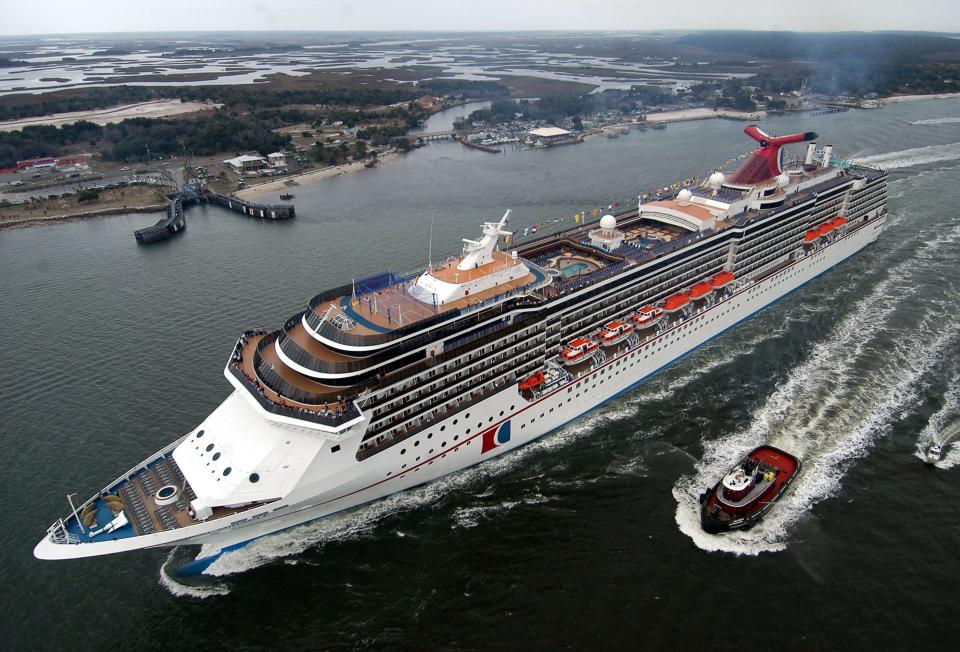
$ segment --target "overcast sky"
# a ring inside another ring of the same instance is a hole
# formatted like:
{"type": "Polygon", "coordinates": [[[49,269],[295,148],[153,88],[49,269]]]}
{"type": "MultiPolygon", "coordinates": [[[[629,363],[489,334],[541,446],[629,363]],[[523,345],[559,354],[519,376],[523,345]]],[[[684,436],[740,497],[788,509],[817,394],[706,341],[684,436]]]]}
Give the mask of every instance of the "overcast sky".
{"type": "Polygon", "coordinates": [[[734,29],[815,31],[874,30],[918,30],[960,32],[960,0],[802,0],[798,2],[763,0],[576,0],[219,0],[49,0],[32,1],[0,0],[0,35],[90,32],[243,30],[407,30],[412,31],[577,30],[734,29]]]}

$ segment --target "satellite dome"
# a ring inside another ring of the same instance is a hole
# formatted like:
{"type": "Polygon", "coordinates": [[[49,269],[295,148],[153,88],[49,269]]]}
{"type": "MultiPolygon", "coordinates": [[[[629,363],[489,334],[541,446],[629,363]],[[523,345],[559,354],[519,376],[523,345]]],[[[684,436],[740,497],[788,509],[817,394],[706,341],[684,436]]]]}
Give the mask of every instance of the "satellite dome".
{"type": "Polygon", "coordinates": [[[784,187],[788,184],[790,180],[790,176],[785,173],[781,173],[777,178],[777,182],[780,187],[784,187]]]}
{"type": "Polygon", "coordinates": [[[684,188],[677,194],[677,200],[682,203],[687,203],[691,201],[692,195],[691,190],[684,188]]]}
{"type": "Polygon", "coordinates": [[[708,180],[708,186],[714,189],[719,189],[725,181],[725,176],[721,171],[716,171],[711,174],[708,180]]]}
{"type": "Polygon", "coordinates": [[[600,221],[600,225],[601,229],[608,230],[612,230],[616,228],[616,220],[613,215],[607,214],[602,217],[600,221]]]}

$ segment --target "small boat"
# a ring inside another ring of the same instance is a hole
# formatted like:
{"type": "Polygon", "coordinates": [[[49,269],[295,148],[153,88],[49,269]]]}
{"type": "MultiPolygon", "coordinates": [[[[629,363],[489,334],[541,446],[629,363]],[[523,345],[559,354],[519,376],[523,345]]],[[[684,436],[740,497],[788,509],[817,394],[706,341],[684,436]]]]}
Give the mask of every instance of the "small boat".
{"type": "Polygon", "coordinates": [[[532,390],[544,384],[545,380],[545,376],[543,370],[539,370],[522,381],[519,385],[520,391],[532,390]]]}
{"type": "Polygon", "coordinates": [[[695,300],[697,299],[701,299],[711,294],[714,288],[712,282],[702,281],[693,285],[689,293],[690,298],[695,300]]]}
{"type": "Polygon", "coordinates": [[[615,320],[605,325],[599,333],[600,344],[603,346],[614,346],[626,340],[632,333],[634,329],[633,325],[621,320],[615,320]]]}
{"type": "Polygon", "coordinates": [[[716,274],[713,278],[711,282],[714,288],[721,289],[731,284],[735,279],[735,275],[732,273],[727,271],[723,271],[716,274]]]}
{"type": "Polygon", "coordinates": [[[932,464],[943,459],[943,448],[941,444],[937,442],[933,442],[926,450],[926,462],[932,464]]]}
{"type": "Polygon", "coordinates": [[[283,201],[291,201],[296,196],[293,194],[281,194],[280,196],[280,200],[283,201]]]}
{"type": "Polygon", "coordinates": [[[775,447],[764,445],[753,450],[745,457],[712,488],[706,489],[700,497],[701,511],[701,526],[707,533],[717,533],[730,530],[749,529],[759,522],[783,494],[800,471],[801,463],[798,458],[775,447]]]}
{"type": "Polygon", "coordinates": [[[680,310],[684,307],[689,304],[690,300],[689,294],[681,293],[673,294],[665,300],[663,306],[663,310],[668,313],[672,313],[680,310]]]}
{"type": "Polygon", "coordinates": [[[645,328],[653,325],[660,321],[664,315],[663,309],[657,306],[648,305],[643,307],[630,318],[638,327],[645,328]]]}
{"type": "Polygon", "coordinates": [[[565,366],[572,366],[586,361],[594,357],[599,349],[599,344],[594,340],[587,338],[577,338],[566,345],[561,351],[560,356],[565,366]]]}

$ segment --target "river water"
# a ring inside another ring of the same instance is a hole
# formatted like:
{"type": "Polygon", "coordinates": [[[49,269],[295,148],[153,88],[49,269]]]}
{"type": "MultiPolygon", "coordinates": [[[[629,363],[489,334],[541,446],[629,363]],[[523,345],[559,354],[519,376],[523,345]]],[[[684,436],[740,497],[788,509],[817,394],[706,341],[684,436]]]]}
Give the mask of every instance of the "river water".
{"type": "Polygon", "coordinates": [[[403,270],[425,264],[433,221],[433,252],[448,253],[509,206],[514,230],[561,217],[704,171],[750,148],[740,122],[709,120],[554,149],[487,154],[450,142],[432,144],[382,166],[295,189],[298,218],[288,223],[264,223],[211,207],[190,208],[185,235],[153,247],[136,247],[132,231],[156,220],[154,215],[130,215],[0,232],[0,296],[5,337],[0,393],[4,526],[0,531],[0,637],[6,649],[228,647],[547,649],[734,647],[746,643],[802,649],[942,646],[960,632],[952,613],[960,567],[958,448],[935,468],[920,463],[916,450],[960,419],[960,274],[960,121],[960,100],[899,103],[880,110],[767,119],[763,127],[776,133],[815,130],[840,153],[890,168],[890,226],[870,248],[635,389],[520,451],[413,491],[257,542],[216,562],[210,575],[188,583],[170,580],[164,569],[190,552],[158,550],[61,563],[35,561],[30,551],[49,523],[66,511],[66,492],[89,495],[137,461],[195,425],[229,393],[221,370],[241,328],[278,325],[316,291],[386,267],[403,270]],[[802,456],[805,468],[788,497],[754,531],[709,537],[697,528],[695,496],[746,450],[765,440],[802,456]]]}

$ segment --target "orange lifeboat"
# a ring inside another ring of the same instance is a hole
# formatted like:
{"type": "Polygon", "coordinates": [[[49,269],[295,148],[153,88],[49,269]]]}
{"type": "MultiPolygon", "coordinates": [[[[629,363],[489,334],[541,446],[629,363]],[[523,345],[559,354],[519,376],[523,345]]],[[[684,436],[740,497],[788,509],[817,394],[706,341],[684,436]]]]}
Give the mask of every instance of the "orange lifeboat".
{"type": "Polygon", "coordinates": [[[702,281],[693,285],[689,293],[690,299],[700,299],[710,294],[714,288],[712,282],[702,281]]]}
{"type": "Polygon", "coordinates": [[[808,231],[807,231],[804,237],[804,242],[807,244],[811,244],[817,240],[820,235],[819,229],[813,229],[808,231]]]}
{"type": "Polygon", "coordinates": [[[540,370],[523,380],[519,385],[520,392],[521,391],[531,390],[545,383],[544,371],[540,370]]]}
{"type": "Polygon", "coordinates": [[[847,223],[847,219],[842,216],[838,216],[832,220],[831,224],[835,229],[843,226],[847,223]]]}
{"type": "Polygon", "coordinates": [[[664,301],[663,310],[668,313],[676,312],[686,306],[690,301],[690,296],[682,292],[670,296],[664,301]]]}
{"type": "Polygon", "coordinates": [[[719,289],[726,287],[735,280],[735,276],[733,273],[726,271],[722,271],[715,275],[712,280],[713,287],[719,289]]]}
{"type": "Polygon", "coordinates": [[[577,338],[566,345],[561,351],[560,356],[563,363],[567,366],[572,366],[586,361],[590,359],[596,354],[599,349],[599,344],[594,340],[587,338],[577,338]]]}
{"type": "Polygon", "coordinates": [[[620,320],[615,320],[605,325],[599,333],[600,344],[603,346],[613,346],[627,339],[634,330],[634,326],[627,322],[620,320]]]}
{"type": "Polygon", "coordinates": [[[643,328],[654,325],[663,317],[664,313],[663,309],[657,306],[649,305],[643,307],[630,318],[638,327],[643,328]]]}
{"type": "Polygon", "coordinates": [[[834,228],[830,222],[821,225],[817,230],[820,237],[825,236],[831,232],[834,228]]]}

